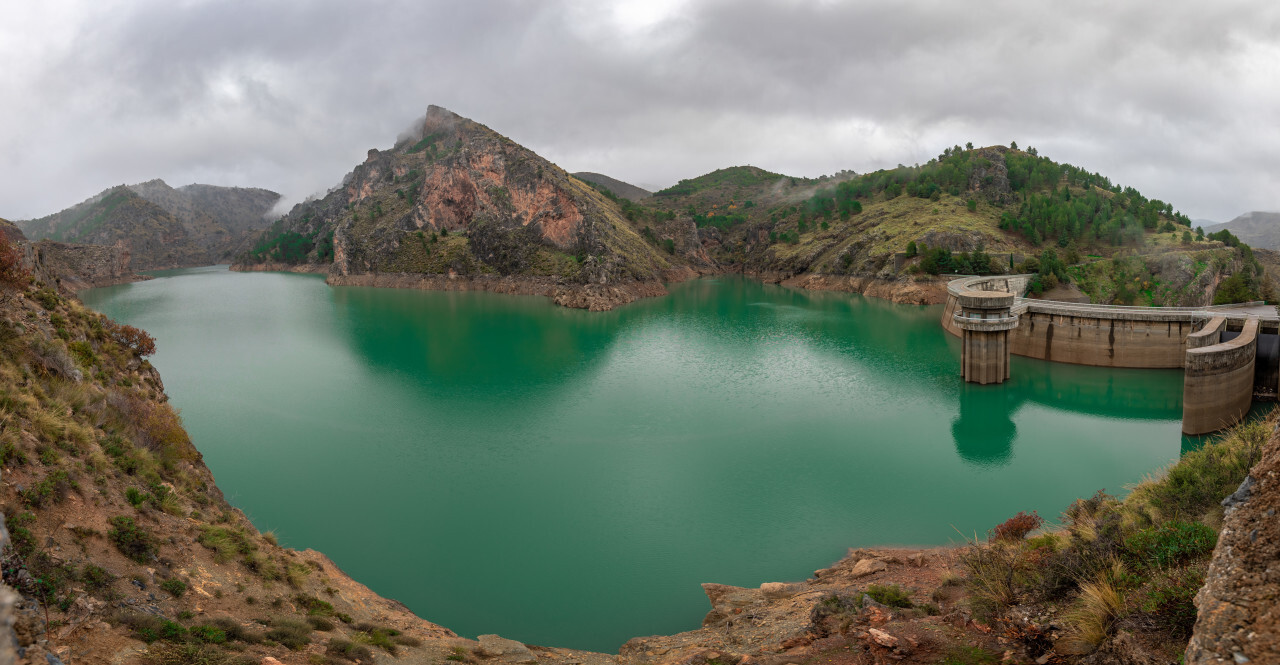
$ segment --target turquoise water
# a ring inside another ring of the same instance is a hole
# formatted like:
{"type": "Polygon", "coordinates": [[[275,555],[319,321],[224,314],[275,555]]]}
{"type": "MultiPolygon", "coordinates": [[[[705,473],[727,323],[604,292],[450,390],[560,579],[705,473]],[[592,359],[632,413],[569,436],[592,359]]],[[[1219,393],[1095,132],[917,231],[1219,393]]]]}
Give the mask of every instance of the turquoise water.
{"type": "Polygon", "coordinates": [[[726,276],[673,285],[669,297],[644,300],[605,314],[568,310],[536,297],[328,287],[320,277],[206,269],[160,272],[154,280],[82,293],[88,306],[153,333],[159,350],[152,360],[226,497],[289,547],[321,549],[361,583],[466,636],[492,632],[530,643],[613,651],[629,637],[694,629],[708,608],[700,582],[745,585],[800,579],[840,558],[847,548],[875,544],[944,544],[986,530],[1022,509],[1055,516],[1074,499],[1104,488],[1115,493],[1175,459],[1190,444],[1180,436],[1181,371],[1092,369],[1013,357],[1011,381],[1000,386],[966,386],[959,378],[959,344],[939,327],[940,308],[896,305],[855,295],[799,291],[726,276]]]}

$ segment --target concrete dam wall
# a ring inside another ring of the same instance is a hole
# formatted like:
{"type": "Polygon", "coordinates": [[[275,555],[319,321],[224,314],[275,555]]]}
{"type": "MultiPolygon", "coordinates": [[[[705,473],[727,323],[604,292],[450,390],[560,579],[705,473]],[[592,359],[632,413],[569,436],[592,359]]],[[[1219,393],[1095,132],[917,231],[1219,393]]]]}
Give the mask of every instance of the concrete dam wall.
{"type": "Polygon", "coordinates": [[[1184,369],[1183,433],[1202,434],[1228,427],[1247,415],[1253,399],[1274,399],[1280,390],[1280,322],[1240,313],[1237,306],[1190,308],[1121,307],[1019,299],[1031,275],[961,278],[950,282],[941,324],[947,331],[965,340],[962,373],[966,381],[1001,374],[1008,378],[1007,357],[1002,362],[993,354],[983,353],[981,362],[994,363],[990,368],[974,366],[974,356],[968,352],[974,326],[969,320],[974,314],[964,305],[978,293],[999,292],[1016,297],[1008,315],[1017,321],[1007,328],[1004,352],[1042,360],[1103,367],[1184,369]]]}

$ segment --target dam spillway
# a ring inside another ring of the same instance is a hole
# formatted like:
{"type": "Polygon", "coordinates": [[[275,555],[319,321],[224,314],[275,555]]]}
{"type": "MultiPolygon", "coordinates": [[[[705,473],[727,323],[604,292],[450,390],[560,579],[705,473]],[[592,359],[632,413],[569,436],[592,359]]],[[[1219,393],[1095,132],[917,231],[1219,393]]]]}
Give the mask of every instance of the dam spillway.
{"type": "Polygon", "coordinates": [[[1129,307],[1070,303],[1022,298],[1032,274],[961,278],[950,281],[942,321],[944,329],[962,339],[962,375],[967,383],[997,383],[1008,379],[1008,354],[1056,362],[1118,368],[1180,368],[1184,370],[1183,433],[1204,434],[1229,427],[1244,417],[1254,399],[1271,400],[1280,389],[1280,319],[1261,308],[1262,303],[1199,307],[1129,307]],[[1009,303],[1007,314],[985,317],[1001,320],[1000,338],[986,329],[981,303],[1009,303]]]}

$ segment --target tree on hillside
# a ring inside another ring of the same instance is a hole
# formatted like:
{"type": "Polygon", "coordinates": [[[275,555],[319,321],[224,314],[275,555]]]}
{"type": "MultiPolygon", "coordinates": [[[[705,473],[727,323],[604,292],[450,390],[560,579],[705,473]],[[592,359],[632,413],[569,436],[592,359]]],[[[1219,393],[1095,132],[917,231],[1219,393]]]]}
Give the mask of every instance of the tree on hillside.
{"type": "Polygon", "coordinates": [[[1015,150],[1017,150],[1017,145],[1016,141],[1011,141],[1010,145],[1010,149],[1015,150]]]}

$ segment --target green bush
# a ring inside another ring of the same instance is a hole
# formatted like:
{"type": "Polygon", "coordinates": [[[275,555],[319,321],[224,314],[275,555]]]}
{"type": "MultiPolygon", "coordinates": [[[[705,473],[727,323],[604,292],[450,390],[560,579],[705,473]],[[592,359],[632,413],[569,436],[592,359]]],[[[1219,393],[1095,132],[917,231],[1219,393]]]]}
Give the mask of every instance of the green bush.
{"type": "Polygon", "coordinates": [[[327,632],[332,630],[335,628],[335,624],[327,618],[318,616],[308,616],[306,619],[307,623],[316,631],[327,632]]]}
{"type": "Polygon", "coordinates": [[[373,656],[372,652],[365,646],[343,639],[335,637],[329,641],[325,653],[329,655],[345,659],[354,662],[366,662],[372,660],[373,656]]]}
{"type": "Polygon", "coordinates": [[[1137,569],[1159,569],[1184,563],[1190,560],[1210,555],[1216,543],[1217,535],[1213,529],[1203,524],[1175,521],[1141,530],[1125,539],[1124,546],[1127,561],[1137,569]]]}
{"type": "Polygon", "coordinates": [[[877,602],[891,607],[906,608],[911,608],[913,605],[909,597],[911,592],[903,590],[899,585],[879,585],[873,584],[868,587],[865,593],[877,602]]]}
{"type": "Polygon", "coordinates": [[[307,623],[291,619],[277,618],[270,621],[270,630],[266,633],[265,638],[276,642],[292,650],[297,651],[310,643],[311,626],[307,623]]]}
{"type": "Polygon", "coordinates": [[[108,533],[109,539],[121,553],[138,563],[147,563],[153,560],[157,553],[157,543],[155,538],[148,532],[137,526],[132,518],[124,516],[111,517],[109,523],[113,526],[108,533]]]}
{"type": "Polygon", "coordinates": [[[54,290],[47,287],[38,290],[32,294],[32,298],[42,306],[45,310],[52,310],[61,304],[62,300],[54,290]]]}
{"type": "Polygon", "coordinates": [[[1153,580],[1142,601],[1141,610],[1154,616],[1181,640],[1189,639],[1197,617],[1197,610],[1194,603],[1195,596],[1204,582],[1205,572],[1199,566],[1162,574],[1153,580]]]}
{"type": "Polygon", "coordinates": [[[211,625],[200,625],[191,628],[188,633],[195,641],[213,644],[221,644],[227,642],[227,634],[219,628],[211,625]]]}
{"type": "Polygon", "coordinates": [[[93,564],[87,564],[82,571],[80,575],[80,579],[90,593],[97,593],[108,589],[114,584],[116,577],[108,571],[101,567],[93,564]]]}
{"type": "Polygon", "coordinates": [[[21,494],[24,501],[30,506],[36,508],[42,507],[51,500],[56,503],[62,499],[62,492],[72,485],[66,470],[58,469],[48,474],[39,482],[24,490],[21,494]]]}
{"type": "Polygon", "coordinates": [[[184,581],[176,578],[171,578],[163,581],[159,584],[160,588],[168,592],[176,598],[180,597],[185,594],[188,586],[184,581]]]}
{"type": "Polygon", "coordinates": [[[147,500],[148,496],[144,493],[133,487],[130,487],[126,489],[125,495],[126,499],[132,506],[137,507],[147,500]]]}
{"type": "Polygon", "coordinates": [[[334,615],[334,607],[330,603],[311,596],[301,595],[297,595],[294,599],[298,606],[306,610],[307,614],[313,616],[322,616],[326,617],[334,615]]]}

